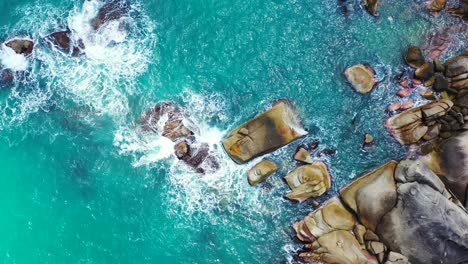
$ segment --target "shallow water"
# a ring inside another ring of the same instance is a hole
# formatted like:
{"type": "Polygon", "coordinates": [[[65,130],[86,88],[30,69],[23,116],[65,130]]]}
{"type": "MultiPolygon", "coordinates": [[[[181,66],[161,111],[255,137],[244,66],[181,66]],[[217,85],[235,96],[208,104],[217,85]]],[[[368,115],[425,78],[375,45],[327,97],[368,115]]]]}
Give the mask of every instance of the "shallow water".
{"type": "MultiPolygon", "coordinates": [[[[298,164],[292,161],[292,153],[299,144],[319,139],[321,148],[338,149],[337,155],[325,159],[332,173],[333,189],[318,201],[323,201],[355,177],[387,160],[402,158],[405,152],[387,133],[383,126],[386,104],[398,100],[395,94],[398,88],[393,77],[402,71],[402,54],[409,44],[422,45],[429,31],[457,22],[445,16],[433,17],[420,10],[424,3],[406,0],[397,2],[381,1],[379,18],[372,18],[355,3],[349,0],[352,11],[345,16],[335,1],[219,1],[209,0],[187,1],[134,1],[131,16],[123,19],[125,27],[114,24],[107,25],[97,35],[92,33],[87,22],[99,8],[100,2],[42,0],[38,1],[2,1],[0,5],[0,24],[2,41],[18,35],[27,35],[39,44],[31,58],[27,60],[27,72],[17,78],[15,86],[0,89],[0,211],[0,261],[8,263],[288,263],[300,245],[294,241],[290,225],[313,209],[309,202],[298,204],[281,198],[289,189],[281,178],[298,164]],[[236,166],[222,150],[220,142],[229,131],[267,108],[270,103],[281,98],[291,98],[309,135],[267,156],[279,164],[281,169],[260,186],[249,187],[244,173],[256,162],[236,166]],[[218,173],[201,176],[192,172],[172,156],[172,143],[166,139],[142,132],[138,125],[140,115],[156,103],[165,100],[174,101],[185,107],[187,114],[200,129],[199,136],[211,145],[222,164],[218,173]],[[370,63],[376,69],[380,83],[371,94],[362,96],[352,90],[341,75],[345,67],[362,62],[370,63]],[[86,55],[74,58],[50,48],[41,39],[55,30],[64,30],[67,26],[86,43],[86,55]],[[374,136],[377,144],[365,150],[361,149],[362,137],[367,132],[374,136]]],[[[25,67],[14,60],[0,52],[0,61],[4,67],[25,67]]],[[[457,40],[444,59],[466,48],[461,40],[457,40]]]]}

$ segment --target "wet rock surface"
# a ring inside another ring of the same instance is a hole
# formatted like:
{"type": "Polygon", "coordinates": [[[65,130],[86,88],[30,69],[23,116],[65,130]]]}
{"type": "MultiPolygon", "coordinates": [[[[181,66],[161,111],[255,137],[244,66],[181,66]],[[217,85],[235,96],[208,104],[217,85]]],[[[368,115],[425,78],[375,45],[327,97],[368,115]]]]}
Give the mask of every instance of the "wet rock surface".
{"type": "Polygon", "coordinates": [[[215,156],[212,155],[209,145],[199,141],[192,130],[188,127],[187,123],[190,123],[180,108],[174,104],[169,102],[164,102],[158,104],[143,115],[142,122],[143,130],[150,131],[167,138],[176,143],[174,147],[174,152],[177,158],[185,163],[199,173],[204,173],[208,171],[212,172],[219,169],[219,164],[215,156]]]}
{"type": "Polygon", "coordinates": [[[71,34],[72,34],[70,30],[55,32],[46,37],[46,39],[52,43],[52,45],[53,45],[66,52],[67,53],[71,54],[73,56],[77,56],[81,54],[85,47],[83,42],[80,40],[75,43],[74,42],[71,38],[71,34]]]}
{"type": "Polygon", "coordinates": [[[123,17],[127,16],[131,8],[130,3],[126,0],[112,0],[104,4],[100,9],[96,17],[91,20],[91,24],[94,29],[97,30],[105,24],[111,21],[117,20],[123,17]]]}
{"type": "Polygon", "coordinates": [[[289,186],[292,190],[292,192],[286,195],[286,198],[302,202],[309,198],[321,196],[323,194],[331,187],[331,181],[327,166],[322,162],[313,162],[312,164],[300,166],[289,173],[285,178],[289,186]]]}
{"type": "Polygon", "coordinates": [[[263,160],[257,164],[252,168],[248,171],[248,181],[250,185],[255,185],[262,182],[272,174],[277,171],[278,168],[276,164],[271,161],[267,160],[263,160]]]}
{"type": "Polygon", "coordinates": [[[363,64],[359,64],[353,66],[346,69],[344,73],[345,76],[348,81],[357,92],[364,94],[369,93],[373,89],[377,82],[375,79],[375,71],[368,65],[363,64]]]}
{"type": "Polygon", "coordinates": [[[6,46],[12,49],[18,54],[22,54],[26,56],[32,54],[34,47],[34,43],[32,40],[26,39],[13,39],[6,42],[5,45],[6,46]]]}
{"type": "Polygon", "coordinates": [[[281,100],[270,109],[260,115],[237,128],[227,136],[223,143],[224,148],[231,158],[236,162],[240,164],[259,156],[273,151],[288,144],[293,141],[305,135],[306,133],[299,121],[291,104],[285,100],[281,100]]]}

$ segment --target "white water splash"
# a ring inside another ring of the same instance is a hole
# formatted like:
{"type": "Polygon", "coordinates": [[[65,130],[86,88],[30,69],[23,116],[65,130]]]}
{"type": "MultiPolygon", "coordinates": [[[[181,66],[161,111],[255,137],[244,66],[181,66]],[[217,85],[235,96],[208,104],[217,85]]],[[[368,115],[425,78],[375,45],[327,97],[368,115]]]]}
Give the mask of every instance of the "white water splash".
{"type": "Polygon", "coordinates": [[[27,58],[22,54],[17,54],[14,50],[9,47],[8,47],[4,44],[12,40],[9,40],[7,41],[1,45],[0,50],[0,64],[1,64],[3,68],[10,69],[13,71],[26,71],[28,68],[29,64],[27,58]]]}

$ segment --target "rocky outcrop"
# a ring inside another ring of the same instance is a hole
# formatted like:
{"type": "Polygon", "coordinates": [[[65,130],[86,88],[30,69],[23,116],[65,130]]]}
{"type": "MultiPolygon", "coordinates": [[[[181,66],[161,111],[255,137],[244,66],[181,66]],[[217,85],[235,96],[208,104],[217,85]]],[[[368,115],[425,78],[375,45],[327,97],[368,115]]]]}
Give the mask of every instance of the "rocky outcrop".
{"type": "Polygon", "coordinates": [[[272,108],[237,128],[229,134],[223,143],[224,148],[230,157],[237,163],[241,164],[261,155],[271,152],[307,134],[302,127],[291,104],[287,100],[282,100],[274,104],[272,108]]]}
{"type": "Polygon", "coordinates": [[[5,45],[6,46],[12,49],[18,54],[22,54],[26,56],[32,54],[34,47],[34,42],[28,39],[13,39],[6,42],[5,45]]]}
{"type": "Polygon", "coordinates": [[[465,132],[457,136],[444,141],[440,145],[438,149],[438,153],[440,164],[439,163],[442,173],[442,178],[448,187],[467,209],[468,207],[468,132],[465,132]]]}
{"type": "Polygon", "coordinates": [[[207,171],[216,171],[219,167],[217,159],[212,155],[208,144],[199,141],[194,134],[194,133],[188,126],[189,121],[178,107],[172,103],[165,102],[157,105],[153,108],[145,113],[142,118],[143,129],[146,131],[151,131],[157,134],[168,138],[177,144],[174,147],[174,152],[177,158],[183,161],[199,173],[204,173],[207,171]]]}
{"type": "Polygon", "coordinates": [[[359,64],[353,66],[346,69],[344,73],[345,76],[348,81],[357,92],[364,94],[369,93],[373,89],[377,82],[375,78],[375,72],[369,65],[359,64]]]}
{"type": "Polygon", "coordinates": [[[250,185],[255,185],[262,182],[272,174],[277,171],[278,168],[275,163],[272,162],[268,160],[263,160],[257,164],[252,168],[248,171],[248,181],[250,185]]]}
{"type": "Polygon", "coordinates": [[[295,169],[286,176],[285,179],[292,190],[292,192],[286,195],[286,198],[302,202],[309,198],[321,196],[323,194],[329,189],[331,185],[331,181],[327,166],[322,162],[315,162],[308,165],[304,165],[299,167],[295,169]]]}
{"type": "Polygon", "coordinates": [[[108,2],[101,7],[96,17],[91,20],[91,24],[94,29],[97,30],[105,24],[110,21],[118,20],[123,17],[127,16],[130,10],[130,3],[126,0],[112,0],[108,2]]]}
{"type": "Polygon", "coordinates": [[[85,47],[83,42],[84,41],[80,40],[76,43],[71,39],[71,31],[67,29],[68,30],[64,31],[55,32],[46,37],[47,40],[53,45],[57,47],[67,53],[72,55],[73,56],[77,56],[81,54],[85,47]]]}
{"type": "Polygon", "coordinates": [[[392,169],[397,165],[393,162],[382,173],[382,168],[359,179],[346,187],[340,192],[345,202],[359,217],[364,226],[375,232],[384,244],[392,251],[399,252],[408,258],[411,263],[462,263],[468,260],[468,233],[468,213],[458,204],[451,201],[456,200],[445,188],[441,180],[421,162],[411,161],[401,161],[392,174],[392,169]]]}
{"type": "Polygon", "coordinates": [[[396,115],[390,118],[386,121],[386,125],[390,132],[395,138],[395,139],[402,144],[408,144],[415,143],[422,139],[428,132],[433,132],[435,126],[439,126],[440,122],[445,122],[440,119],[448,114],[453,105],[453,102],[449,100],[441,100],[439,101],[427,104],[420,107],[414,108],[396,115]]]}
{"type": "Polygon", "coordinates": [[[354,217],[342,204],[339,199],[335,197],[326,202],[322,207],[315,210],[308,215],[302,220],[294,224],[293,227],[299,240],[306,243],[305,251],[299,255],[305,262],[310,263],[322,262],[327,263],[337,263],[378,264],[377,259],[370,252],[365,249],[365,245],[364,234],[367,229],[363,226],[358,224],[354,217]]]}

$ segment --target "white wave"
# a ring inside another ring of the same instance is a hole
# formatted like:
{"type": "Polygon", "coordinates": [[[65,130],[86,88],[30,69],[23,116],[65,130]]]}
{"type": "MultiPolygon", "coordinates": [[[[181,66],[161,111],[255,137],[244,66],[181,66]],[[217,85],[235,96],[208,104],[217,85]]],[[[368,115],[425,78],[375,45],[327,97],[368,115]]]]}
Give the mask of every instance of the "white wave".
{"type": "MultiPolygon", "coordinates": [[[[67,27],[72,31],[72,40],[76,43],[81,39],[85,46],[85,52],[83,56],[73,57],[57,49],[38,45],[31,59],[36,64],[28,70],[27,78],[22,84],[31,87],[41,84],[40,90],[48,94],[56,94],[54,104],[63,109],[69,100],[80,106],[88,106],[92,108],[96,115],[108,115],[118,124],[125,123],[129,112],[128,94],[138,94],[139,88],[136,82],[136,78],[146,71],[154,51],[153,47],[155,43],[154,24],[139,8],[137,4],[132,7],[140,13],[137,21],[130,17],[126,17],[107,23],[95,32],[90,25],[90,21],[97,13],[103,2],[95,0],[80,2],[67,14],[62,8],[48,5],[34,4],[22,12],[30,15],[22,20],[10,30],[9,34],[14,34],[14,31],[26,30],[32,33],[36,43],[45,36],[55,31],[60,31],[67,27]],[[65,17],[66,24],[59,24],[60,16],[65,17]]],[[[10,94],[8,108],[2,101],[0,107],[7,110],[4,115],[8,122],[22,119],[40,109],[24,106],[29,105],[45,105],[49,101],[30,101],[32,97],[19,93],[15,93],[15,86],[10,94]]],[[[10,60],[17,63],[14,70],[24,69],[28,67],[24,61],[16,58],[10,60]]],[[[51,97],[34,97],[41,100],[51,97]]],[[[9,52],[7,58],[12,58],[9,52]]]]}
{"type": "Polygon", "coordinates": [[[14,50],[9,47],[7,47],[4,42],[0,48],[0,63],[3,67],[4,68],[10,69],[13,71],[26,71],[28,68],[29,64],[27,59],[24,55],[20,54],[17,54],[14,50]]]}

